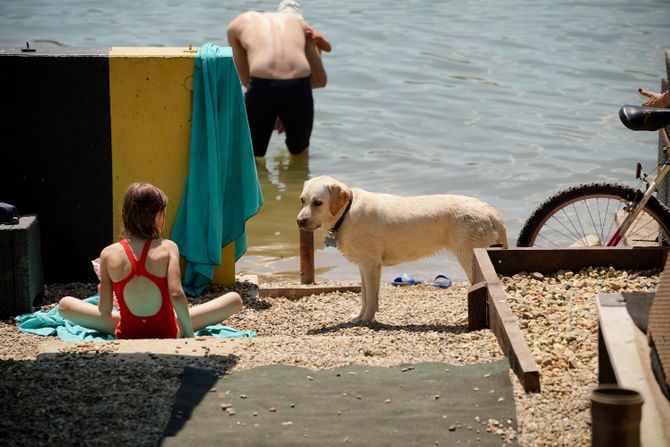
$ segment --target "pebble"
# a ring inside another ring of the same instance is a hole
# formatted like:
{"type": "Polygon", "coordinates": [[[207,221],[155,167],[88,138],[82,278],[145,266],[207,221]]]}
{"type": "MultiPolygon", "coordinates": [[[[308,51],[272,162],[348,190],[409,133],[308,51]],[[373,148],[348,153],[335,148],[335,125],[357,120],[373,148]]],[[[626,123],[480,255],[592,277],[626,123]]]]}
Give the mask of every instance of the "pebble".
{"type": "MultiPolygon", "coordinates": [[[[463,324],[467,319],[467,283],[454,283],[450,289],[438,289],[424,285],[400,288],[382,284],[377,322],[361,326],[347,324],[349,316],[360,309],[359,293],[338,292],[292,300],[281,298],[257,298],[255,286],[237,282],[234,289],[211,286],[203,296],[189,299],[190,304],[200,304],[233,289],[242,294],[245,305],[241,312],[226,321],[227,325],[241,329],[252,329],[267,340],[248,339],[246,349],[237,353],[235,361],[217,356],[172,356],[172,364],[154,356],[146,367],[133,366],[132,362],[103,363],[116,344],[75,343],[61,354],[59,362],[36,361],[38,344],[45,338],[19,332],[12,320],[0,322],[0,358],[6,365],[0,387],[0,395],[12,396],[12,416],[0,407],[0,420],[12,419],[14,425],[4,433],[17,444],[36,445],[35,439],[50,439],[53,444],[85,444],[88,439],[99,435],[88,429],[110,421],[89,411],[80,416],[68,413],[67,419],[78,432],[64,431],[58,421],[66,416],[57,407],[36,416],[35,410],[43,407],[41,389],[50,389],[52,402],[83,402],[94,394],[99,402],[119,402],[122,394],[124,405],[113,407],[117,416],[103,436],[112,445],[127,445],[140,438],[155,446],[160,440],[159,428],[169,417],[183,367],[189,365],[213,369],[223,375],[267,364],[284,364],[319,370],[355,364],[394,367],[409,375],[414,363],[435,362],[463,365],[496,361],[504,357],[491,330],[467,332],[463,324]],[[100,388],[98,384],[122,374],[132,378],[132,388],[125,388],[120,384],[100,388]]],[[[484,407],[475,422],[493,430],[503,444],[517,439],[520,446],[554,445],[559,438],[562,445],[589,445],[591,432],[588,396],[597,383],[597,319],[594,302],[597,293],[655,291],[659,271],[624,272],[606,267],[548,274],[522,273],[500,279],[508,303],[516,316],[529,347],[540,363],[542,393],[526,394],[515,375],[510,373],[516,408],[516,432],[511,420],[491,427],[484,407]]],[[[95,294],[95,284],[47,286],[44,296],[35,304],[38,309],[49,310],[61,296],[89,296],[95,294]]],[[[276,287],[297,284],[277,282],[276,287]]],[[[455,431],[459,424],[452,424],[449,429],[455,431]]],[[[267,411],[277,412],[276,406],[267,411]]]]}
{"type": "Polygon", "coordinates": [[[515,376],[511,374],[517,410],[517,434],[507,432],[507,428],[495,428],[492,432],[497,435],[503,430],[506,439],[511,440],[518,436],[520,445],[552,445],[560,438],[560,445],[590,445],[591,437],[589,394],[597,385],[597,332],[598,328],[595,298],[598,293],[633,292],[654,292],[659,280],[659,270],[643,272],[619,271],[613,268],[595,268],[591,267],[578,272],[560,271],[539,281],[537,275],[520,273],[511,277],[500,278],[511,308],[519,320],[519,325],[533,355],[540,366],[542,392],[535,394],[526,394],[515,376]],[[569,419],[564,419],[564,414],[570,414],[569,419]],[[580,290],[573,294],[572,289],[580,290]]]}

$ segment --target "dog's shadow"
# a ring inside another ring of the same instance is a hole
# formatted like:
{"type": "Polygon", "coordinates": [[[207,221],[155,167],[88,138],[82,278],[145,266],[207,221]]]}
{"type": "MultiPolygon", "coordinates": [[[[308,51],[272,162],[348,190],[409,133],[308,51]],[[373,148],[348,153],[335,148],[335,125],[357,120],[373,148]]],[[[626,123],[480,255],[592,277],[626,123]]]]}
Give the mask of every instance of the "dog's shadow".
{"type": "Polygon", "coordinates": [[[319,328],[311,329],[307,331],[307,335],[320,335],[332,333],[349,328],[364,327],[380,332],[385,331],[425,332],[433,332],[444,333],[461,334],[469,331],[467,324],[456,323],[451,325],[447,324],[391,324],[376,322],[362,323],[344,322],[319,328]]]}

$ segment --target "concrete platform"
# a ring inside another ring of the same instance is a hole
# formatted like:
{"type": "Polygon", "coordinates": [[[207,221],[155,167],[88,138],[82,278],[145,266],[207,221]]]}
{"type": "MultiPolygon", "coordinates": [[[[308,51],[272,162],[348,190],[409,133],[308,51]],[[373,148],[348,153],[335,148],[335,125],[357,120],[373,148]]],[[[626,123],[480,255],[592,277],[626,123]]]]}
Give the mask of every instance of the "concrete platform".
{"type": "Polygon", "coordinates": [[[107,353],[112,354],[133,354],[124,358],[137,361],[148,360],[158,355],[191,356],[226,356],[244,349],[247,344],[252,340],[258,341],[258,338],[219,339],[211,337],[198,337],[189,339],[158,339],[120,340],[93,342],[94,341],[71,342],[55,339],[50,339],[38,344],[38,360],[44,359],[68,353],[87,354],[107,353]]]}

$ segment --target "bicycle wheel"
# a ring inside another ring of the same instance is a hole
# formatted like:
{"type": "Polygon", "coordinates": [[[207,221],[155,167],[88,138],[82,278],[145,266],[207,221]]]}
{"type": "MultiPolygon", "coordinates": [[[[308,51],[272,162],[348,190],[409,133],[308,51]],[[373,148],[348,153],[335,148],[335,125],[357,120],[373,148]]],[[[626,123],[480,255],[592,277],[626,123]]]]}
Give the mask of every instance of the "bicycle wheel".
{"type": "MultiPolygon", "coordinates": [[[[642,198],[643,193],[626,185],[614,183],[591,183],[578,185],[562,190],[543,202],[531,215],[522,228],[517,243],[518,247],[533,247],[606,246],[625,217],[631,206],[642,198]]],[[[624,236],[621,244],[629,246],[643,246],[668,245],[670,230],[670,210],[655,197],[652,196],[624,236]]]]}

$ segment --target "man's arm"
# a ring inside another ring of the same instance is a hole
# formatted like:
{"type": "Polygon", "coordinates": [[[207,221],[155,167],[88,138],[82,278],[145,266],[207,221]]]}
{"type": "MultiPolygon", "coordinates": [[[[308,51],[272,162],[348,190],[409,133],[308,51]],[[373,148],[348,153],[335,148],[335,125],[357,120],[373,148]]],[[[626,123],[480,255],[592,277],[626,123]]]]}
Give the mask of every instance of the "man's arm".
{"type": "Polygon", "coordinates": [[[239,15],[229,23],[227,30],[227,38],[230,46],[232,46],[234,62],[242,85],[247,86],[250,79],[249,66],[246,51],[239,40],[240,30],[240,24],[241,20],[239,15]]]}
{"type": "Polygon", "coordinates": [[[331,44],[329,42],[323,35],[315,30],[309,25],[305,32],[307,38],[313,41],[319,53],[322,51],[329,52],[332,50],[331,44]]]}
{"type": "Polygon", "coordinates": [[[312,88],[321,88],[326,86],[327,82],[327,75],[318,49],[315,42],[317,40],[312,37],[315,33],[319,36],[320,42],[325,42],[324,51],[330,51],[330,45],[326,39],[320,34],[315,32],[310,26],[305,23],[305,29],[304,29],[306,37],[305,42],[305,54],[310,66],[310,81],[312,88]]]}

